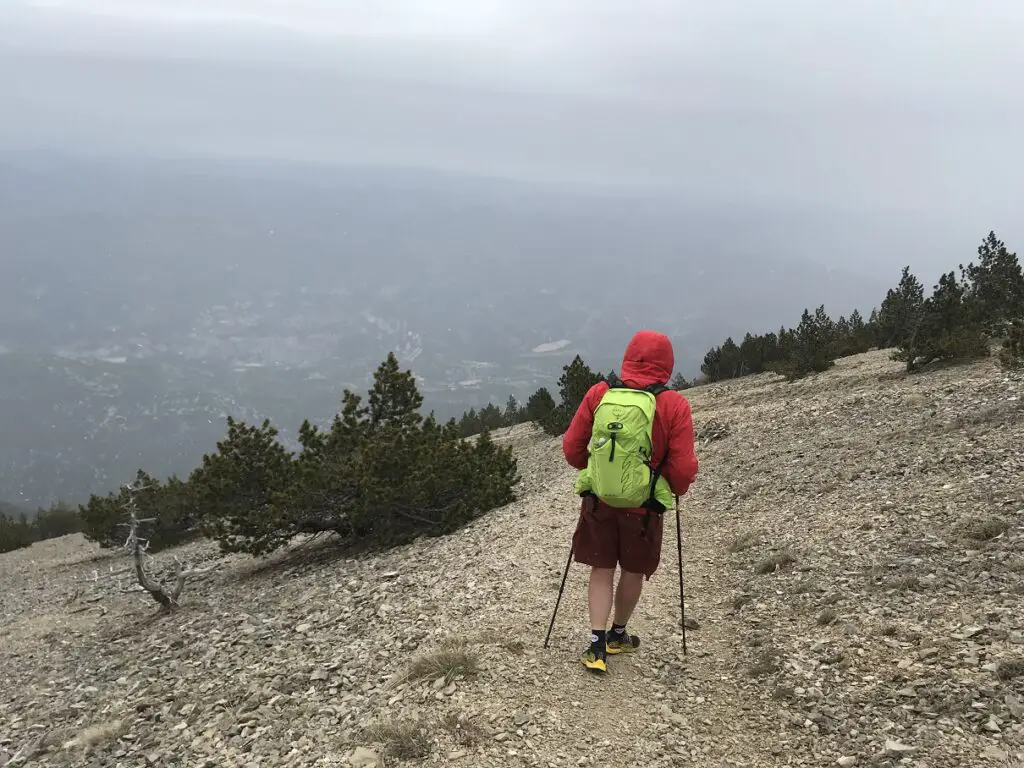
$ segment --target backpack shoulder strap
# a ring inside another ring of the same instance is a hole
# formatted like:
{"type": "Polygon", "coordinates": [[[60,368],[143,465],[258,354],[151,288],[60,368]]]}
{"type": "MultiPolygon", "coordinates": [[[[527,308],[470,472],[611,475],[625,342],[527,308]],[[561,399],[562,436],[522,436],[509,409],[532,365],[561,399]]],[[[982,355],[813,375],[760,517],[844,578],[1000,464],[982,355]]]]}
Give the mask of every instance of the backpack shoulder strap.
{"type": "MultiPolygon", "coordinates": [[[[670,390],[670,387],[660,383],[654,383],[640,389],[639,391],[643,391],[648,392],[656,396],[662,392],[670,390]]],[[[610,389],[631,389],[618,376],[612,376],[606,380],[610,389]]]]}

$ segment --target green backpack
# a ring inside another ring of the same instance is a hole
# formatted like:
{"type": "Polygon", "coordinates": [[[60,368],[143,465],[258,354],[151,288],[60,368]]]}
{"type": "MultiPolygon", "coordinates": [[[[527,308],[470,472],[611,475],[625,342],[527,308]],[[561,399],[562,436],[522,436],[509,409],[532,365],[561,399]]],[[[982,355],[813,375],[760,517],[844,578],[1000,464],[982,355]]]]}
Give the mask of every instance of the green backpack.
{"type": "Polygon", "coordinates": [[[661,467],[652,468],[653,441],[652,433],[657,393],[669,389],[662,385],[653,385],[644,389],[632,389],[616,381],[604,395],[595,410],[589,449],[588,465],[577,481],[577,492],[593,493],[609,506],[620,508],[645,508],[662,511],[668,506],[656,497],[665,495],[659,485],[661,467]]]}

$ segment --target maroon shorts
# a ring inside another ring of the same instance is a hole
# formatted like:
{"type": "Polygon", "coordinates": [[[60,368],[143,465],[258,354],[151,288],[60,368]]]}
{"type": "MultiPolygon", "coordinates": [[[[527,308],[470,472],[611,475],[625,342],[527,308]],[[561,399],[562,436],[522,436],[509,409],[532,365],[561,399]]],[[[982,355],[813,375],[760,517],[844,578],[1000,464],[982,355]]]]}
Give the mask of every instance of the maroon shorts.
{"type": "Polygon", "coordinates": [[[659,565],[662,541],[663,525],[662,515],[652,512],[649,517],[646,534],[642,533],[646,514],[609,507],[590,494],[582,498],[580,517],[573,538],[574,558],[577,562],[599,568],[615,568],[618,563],[624,571],[643,574],[649,579],[659,565]]]}

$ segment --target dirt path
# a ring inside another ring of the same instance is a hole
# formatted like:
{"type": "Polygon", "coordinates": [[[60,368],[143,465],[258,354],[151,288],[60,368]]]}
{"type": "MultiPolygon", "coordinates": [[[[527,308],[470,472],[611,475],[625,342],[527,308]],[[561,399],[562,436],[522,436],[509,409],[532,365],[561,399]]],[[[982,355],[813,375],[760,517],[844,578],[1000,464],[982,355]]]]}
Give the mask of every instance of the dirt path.
{"type": "MultiPolygon", "coordinates": [[[[700,628],[688,630],[688,656],[682,652],[674,514],[667,515],[661,568],[647,585],[631,628],[644,638],[638,654],[611,658],[609,675],[595,678],[577,662],[587,636],[586,567],[573,563],[548,650],[542,647],[576,519],[576,504],[562,494],[552,494],[550,512],[538,509],[536,496],[505,512],[502,540],[510,544],[491,566],[495,574],[507,574],[508,598],[479,617],[485,632],[519,639],[525,644],[525,663],[509,657],[509,666],[499,671],[489,666],[494,687],[515,693],[515,703],[538,727],[533,737],[513,742],[499,758],[509,765],[769,766],[803,763],[790,753],[777,760],[771,755],[788,747],[777,735],[777,712],[749,691],[744,669],[735,659],[738,632],[726,613],[732,585],[725,589],[712,534],[715,514],[704,511],[697,491],[683,503],[685,572],[688,616],[698,620],[700,628]]],[[[572,487],[570,470],[549,468],[551,489],[572,487]]]]}

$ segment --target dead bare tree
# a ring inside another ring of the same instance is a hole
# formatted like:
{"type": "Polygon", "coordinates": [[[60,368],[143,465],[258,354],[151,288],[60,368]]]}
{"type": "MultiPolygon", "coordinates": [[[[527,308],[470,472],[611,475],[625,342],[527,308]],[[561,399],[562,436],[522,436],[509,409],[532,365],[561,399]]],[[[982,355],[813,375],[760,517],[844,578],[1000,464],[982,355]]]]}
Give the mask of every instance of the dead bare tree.
{"type": "Polygon", "coordinates": [[[179,599],[188,576],[180,560],[176,557],[176,574],[173,588],[169,589],[153,578],[146,568],[145,555],[150,542],[141,536],[139,531],[141,524],[154,522],[153,518],[143,519],[139,518],[135,494],[147,487],[129,484],[125,486],[128,491],[128,499],[126,506],[129,516],[127,525],[130,530],[123,548],[133,556],[135,572],[139,587],[150,594],[166,613],[179,608],[179,599]]]}

